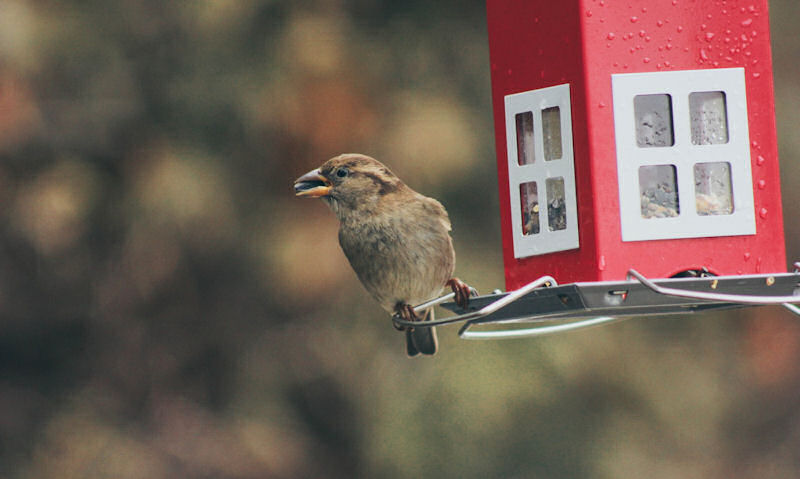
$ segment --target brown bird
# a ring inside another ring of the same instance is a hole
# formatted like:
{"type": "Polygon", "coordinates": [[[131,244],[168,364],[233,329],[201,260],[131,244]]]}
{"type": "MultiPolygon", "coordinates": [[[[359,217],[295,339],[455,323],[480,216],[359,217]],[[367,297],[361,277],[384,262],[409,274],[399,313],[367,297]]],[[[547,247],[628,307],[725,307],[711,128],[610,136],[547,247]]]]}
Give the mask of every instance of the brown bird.
{"type": "MultiPolygon", "coordinates": [[[[471,288],[457,278],[452,277],[455,265],[455,254],[449,233],[451,226],[447,212],[437,200],[421,195],[409,187],[379,161],[361,154],[343,154],[327,161],[319,168],[299,177],[294,184],[296,195],[324,199],[340,221],[339,243],[361,283],[383,308],[407,321],[432,320],[434,316],[432,307],[419,316],[413,311],[413,306],[439,296],[447,285],[454,291],[457,304],[466,308],[471,288]]],[[[437,338],[433,327],[406,328],[407,355],[414,356],[419,353],[431,355],[437,351],[437,338]]]]}

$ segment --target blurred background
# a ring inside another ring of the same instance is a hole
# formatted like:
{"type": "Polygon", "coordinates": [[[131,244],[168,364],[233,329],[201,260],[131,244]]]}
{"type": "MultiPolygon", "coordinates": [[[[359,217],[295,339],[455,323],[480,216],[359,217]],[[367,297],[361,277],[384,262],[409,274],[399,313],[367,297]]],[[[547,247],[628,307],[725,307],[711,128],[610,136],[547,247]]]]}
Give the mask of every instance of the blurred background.
{"type": "MultiPolygon", "coordinates": [[[[94,1],[0,0],[0,477],[14,478],[593,477],[795,478],[800,466],[800,321],[778,307],[688,318],[638,320],[556,337],[491,343],[458,341],[455,328],[440,328],[441,352],[433,359],[406,359],[403,338],[361,287],[338,247],[335,218],[322,203],[293,198],[292,180],[337,153],[357,150],[385,161],[415,189],[440,199],[450,211],[458,257],[457,274],[484,292],[503,286],[484,2],[476,1],[302,0],[94,1]]],[[[788,257],[800,260],[800,223],[792,206],[800,203],[800,32],[797,0],[772,0],[771,20],[788,257]]]]}

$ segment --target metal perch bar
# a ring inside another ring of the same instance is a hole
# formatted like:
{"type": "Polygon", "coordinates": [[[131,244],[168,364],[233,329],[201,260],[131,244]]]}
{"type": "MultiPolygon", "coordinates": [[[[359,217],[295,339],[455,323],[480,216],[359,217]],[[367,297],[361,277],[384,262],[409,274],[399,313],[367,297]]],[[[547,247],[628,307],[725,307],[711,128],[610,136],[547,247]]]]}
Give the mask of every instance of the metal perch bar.
{"type": "MultiPolygon", "coordinates": [[[[800,308],[791,303],[800,303],[800,263],[794,263],[794,273],[762,275],[650,280],[631,268],[625,281],[588,283],[576,283],[559,286],[551,276],[544,276],[510,293],[495,293],[474,299],[474,304],[483,305],[480,309],[432,321],[420,322],[405,321],[394,315],[392,319],[398,325],[409,327],[429,327],[464,322],[458,333],[462,339],[505,339],[548,335],[611,323],[634,316],[677,314],[741,307],[749,305],[781,305],[794,314],[800,315],[800,308]],[[545,322],[560,324],[545,324],[518,329],[471,331],[472,326],[518,322],[545,322]],[[779,294],[765,295],[719,293],[703,291],[708,288],[748,293],[763,291],[765,287],[779,294]],[[676,284],[682,287],[667,287],[663,283],[676,284]]],[[[433,306],[442,305],[455,311],[460,310],[450,302],[454,297],[453,292],[415,306],[415,312],[419,313],[433,306]]]]}

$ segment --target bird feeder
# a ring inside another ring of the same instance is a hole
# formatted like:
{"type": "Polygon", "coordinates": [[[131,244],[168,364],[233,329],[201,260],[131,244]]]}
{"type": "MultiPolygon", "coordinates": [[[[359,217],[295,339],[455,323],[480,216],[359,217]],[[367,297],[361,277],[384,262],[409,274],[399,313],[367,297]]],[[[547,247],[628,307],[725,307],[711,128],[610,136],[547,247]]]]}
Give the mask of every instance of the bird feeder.
{"type": "Polygon", "coordinates": [[[800,273],[786,273],[774,107],[767,0],[756,0],[742,4],[727,1],[649,0],[622,2],[611,0],[576,0],[552,1],[487,0],[487,10],[499,194],[506,287],[511,293],[498,293],[472,302],[482,313],[461,311],[473,321],[533,320],[600,315],[592,321],[604,321],[626,315],[686,312],[749,304],[785,303],[794,312],[800,273]]]}
{"type": "Polygon", "coordinates": [[[567,0],[562,2],[489,0],[487,8],[506,287],[513,290],[547,272],[563,282],[623,279],[631,267],[650,277],[665,278],[686,271],[706,270],[718,275],[761,273],[785,271],[785,262],[767,6],[766,0],[747,3],[658,0],[634,2],[567,0]]]}

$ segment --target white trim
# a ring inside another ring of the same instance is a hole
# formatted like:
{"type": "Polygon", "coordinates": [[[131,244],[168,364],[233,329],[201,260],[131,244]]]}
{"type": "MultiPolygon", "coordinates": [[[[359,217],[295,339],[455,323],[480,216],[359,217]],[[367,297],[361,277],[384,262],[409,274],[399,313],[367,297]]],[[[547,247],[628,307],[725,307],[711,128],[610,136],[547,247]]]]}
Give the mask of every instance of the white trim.
{"type": "Polygon", "coordinates": [[[744,72],[743,68],[714,69],[626,74],[612,74],[612,83],[619,189],[622,240],[627,241],[743,235],[756,233],[744,72]],[[679,216],[668,218],[644,218],[641,213],[638,171],[640,166],[670,164],[676,166],[680,212],[679,216]],[[634,113],[634,96],[649,94],[667,94],[671,96],[673,121],[674,146],[641,148],[637,146],[634,113]],[[694,164],[707,162],[726,162],[730,164],[734,212],[726,215],[697,215],[695,203],[694,164]],[[693,145],[691,138],[689,96],[692,92],[723,91],[726,97],[728,142],[723,144],[693,145]]]}
{"type": "Polygon", "coordinates": [[[569,83],[556,86],[509,95],[505,96],[505,112],[512,232],[515,258],[519,258],[579,248],[573,144],[572,139],[572,122],[569,83]],[[551,107],[559,107],[562,145],[562,158],[548,161],[544,161],[544,154],[541,111],[551,107]],[[546,178],[563,177],[564,183],[566,218],[566,229],[550,231],[548,223],[546,187],[546,178]],[[522,229],[522,218],[520,194],[520,184],[532,181],[537,182],[540,211],[540,232],[535,234],[524,235],[522,229]],[[515,115],[529,111],[533,113],[534,129],[534,164],[518,165],[515,115]]]}

